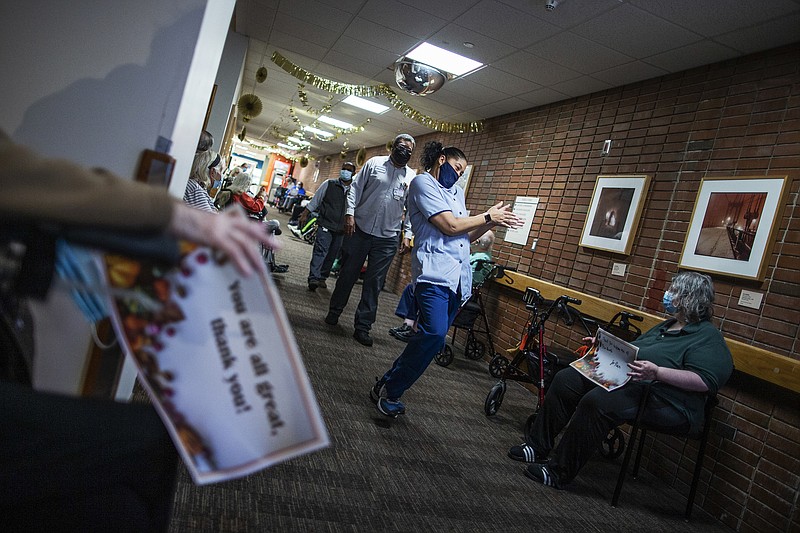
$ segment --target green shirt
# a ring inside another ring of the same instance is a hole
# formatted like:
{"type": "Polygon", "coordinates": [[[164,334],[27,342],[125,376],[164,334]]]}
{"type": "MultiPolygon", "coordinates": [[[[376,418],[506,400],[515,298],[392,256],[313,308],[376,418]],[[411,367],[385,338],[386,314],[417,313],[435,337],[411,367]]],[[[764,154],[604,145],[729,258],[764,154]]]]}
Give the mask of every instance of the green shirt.
{"type": "Polygon", "coordinates": [[[473,271],[472,284],[474,286],[482,285],[486,277],[491,270],[492,266],[489,262],[491,260],[491,256],[484,252],[475,252],[470,255],[469,261],[473,271]],[[478,261],[485,261],[479,269],[478,267],[478,261]]]}
{"type": "Polygon", "coordinates": [[[631,343],[639,347],[638,359],[650,361],[661,367],[692,371],[698,375],[708,387],[708,393],[688,391],[660,382],[653,383],[652,393],[663,399],[685,414],[689,420],[692,432],[698,431],[703,422],[703,408],[707,394],[716,394],[729,378],[733,370],[732,356],[722,335],[716,327],[709,321],[688,324],[678,331],[667,331],[675,321],[674,317],[658,325],[643,334],[631,343]]]}

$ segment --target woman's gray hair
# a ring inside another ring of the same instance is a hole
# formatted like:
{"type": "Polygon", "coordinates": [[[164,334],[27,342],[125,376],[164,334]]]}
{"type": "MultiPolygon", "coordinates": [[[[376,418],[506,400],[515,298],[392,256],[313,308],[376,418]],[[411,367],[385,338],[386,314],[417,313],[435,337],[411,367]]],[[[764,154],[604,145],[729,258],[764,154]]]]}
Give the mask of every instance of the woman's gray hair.
{"type": "MultiPolygon", "coordinates": [[[[194,158],[191,170],[190,177],[208,189],[212,182],[210,175],[210,170],[209,166],[220,156],[217,152],[210,150],[197,153],[194,158]]],[[[220,157],[220,162],[214,166],[219,166],[222,162],[220,157]]]]}
{"type": "Polygon", "coordinates": [[[244,173],[239,173],[234,179],[232,183],[229,188],[232,194],[239,194],[245,192],[249,188],[250,184],[250,177],[244,173]]]}
{"type": "Polygon", "coordinates": [[[705,274],[687,271],[677,274],[673,279],[668,292],[672,295],[674,304],[677,308],[676,317],[688,323],[700,322],[704,320],[710,320],[713,315],[713,306],[715,291],[711,277],[705,274]]]}

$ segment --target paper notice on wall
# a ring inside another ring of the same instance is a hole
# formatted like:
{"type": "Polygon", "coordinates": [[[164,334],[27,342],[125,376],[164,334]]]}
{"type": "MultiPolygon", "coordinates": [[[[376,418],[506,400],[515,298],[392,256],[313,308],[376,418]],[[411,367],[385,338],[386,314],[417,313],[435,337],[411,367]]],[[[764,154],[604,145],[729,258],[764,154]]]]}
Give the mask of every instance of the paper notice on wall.
{"type": "Polygon", "coordinates": [[[531,227],[539,201],[539,197],[526,197],[518,196],[515,200],[513,208],[513,212],[525,222],[520,228],[514,229],[507,229],[505,237],[505,241],[521,245],[525,245],[528,239],[531,227]]]}
{"type": "Polygon", "coordinates": [[[161,416],[196,484],[206,484],[244,476],[279,462],[329,445],[328,436],[278,293],[267,273],[243,278],[230,263],[207,248],[197,248],[184,254],[178,267],[168,268],[107,254],[105,262],[112,293],[112,317],[119,338],[139,369],[139,378],[161,416]]]}

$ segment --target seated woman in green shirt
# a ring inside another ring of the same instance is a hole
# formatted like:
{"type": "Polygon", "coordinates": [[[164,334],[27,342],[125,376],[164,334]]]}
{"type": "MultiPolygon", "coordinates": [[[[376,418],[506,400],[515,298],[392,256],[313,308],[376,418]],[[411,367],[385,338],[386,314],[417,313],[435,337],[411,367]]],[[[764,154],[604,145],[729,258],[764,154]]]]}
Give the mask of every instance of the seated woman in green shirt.
{"type": "Polygon", "coordinates": [[[714,288],[710,276],[693,272],[683,272],[674,277],[663,299],[664,308],[671,317],[642,335],[632,343],[640,348],[637,360],[629,364],[631,380],[624,386],[610,392],[594,384],[570,367],[556,374],[540,411],[525,442],[510,449],[508,454],[512,459],[531,463],[525,470],[526,476],[548,486],[562,488],[571,481],[613,428],[636,418],[645,382],[653,382],[643,421],[650,425],[695,433],[702,426],[706,397],[717,392],[729,378],[733,369],[732,356],[721,333],[710,321],[713,313],[714,288]],[[563,431],[562,439],[555,445],[555,437],[563,431]]]}

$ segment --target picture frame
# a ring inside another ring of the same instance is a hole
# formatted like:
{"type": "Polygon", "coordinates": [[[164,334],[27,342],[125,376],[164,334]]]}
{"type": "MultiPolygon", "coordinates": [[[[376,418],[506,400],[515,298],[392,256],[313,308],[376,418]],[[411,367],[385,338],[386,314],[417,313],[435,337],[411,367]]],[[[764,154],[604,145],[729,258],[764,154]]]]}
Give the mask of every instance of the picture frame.
{"type": "Polygon", "coordinates": [[[580,240],[580,246],[611,252],[629,256],[650,184],[650,175],[604,175],[597,178],[580,240]]]}
{"type": "Polygon", "coordinates": [[[788,176],[743,176],[739,177],[726,177],[704,178],[700,184],[679,264],[681,268],[753,280],[763,281],[788,192],[788,176]]]}

